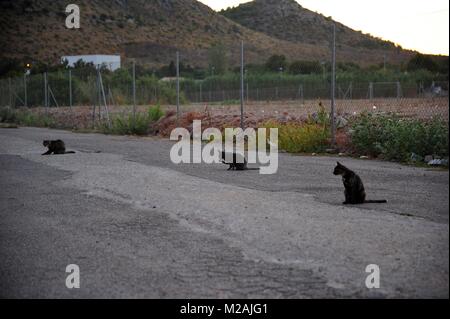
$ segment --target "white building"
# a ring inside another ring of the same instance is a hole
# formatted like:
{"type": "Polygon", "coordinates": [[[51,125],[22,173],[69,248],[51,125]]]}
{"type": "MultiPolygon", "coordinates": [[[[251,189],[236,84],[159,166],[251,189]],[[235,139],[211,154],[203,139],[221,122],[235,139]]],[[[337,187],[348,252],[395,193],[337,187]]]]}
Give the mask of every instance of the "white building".
{"type": "Polygon", "coordinates": [[[96,66],[104,66],[110,70],[115,71],[121,67],[121,55],[80,55],[76,56],[63,56],[60,61],[68,60],[68,66],[73,67],[75,63],[81,60],[86,63],[92,63],[96,66]]]}

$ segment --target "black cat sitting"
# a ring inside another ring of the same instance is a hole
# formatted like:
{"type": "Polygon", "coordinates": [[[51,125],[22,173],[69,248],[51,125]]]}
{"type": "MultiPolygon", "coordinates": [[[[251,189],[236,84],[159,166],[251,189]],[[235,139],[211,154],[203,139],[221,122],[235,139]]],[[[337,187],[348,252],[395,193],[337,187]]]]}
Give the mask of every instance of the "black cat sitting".
{"type": "Polygon", "coordinates": [[[360,177],[354,172],[343,165],[337,161],[337,165],[334,170],[334,175],[341,175],[345,189],[345,202],[343,202],[344,205],[351,204],[376,203],[387,203],[387,200],[366,200],[366,194],[364,186],[362,181],[360,177]]]}

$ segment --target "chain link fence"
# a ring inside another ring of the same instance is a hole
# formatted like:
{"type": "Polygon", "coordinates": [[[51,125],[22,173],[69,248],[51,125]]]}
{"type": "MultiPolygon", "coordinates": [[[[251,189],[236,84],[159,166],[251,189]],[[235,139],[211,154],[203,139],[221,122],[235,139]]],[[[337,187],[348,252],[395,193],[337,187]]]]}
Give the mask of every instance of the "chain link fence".
{"type": "MultiPolygon", "coordinates": [[[[130,106],[146,106],[160,104],[170,108],[177,104],[177,77],[157,78],[154,73],[137,68],[131,63],[126,63],[119,69],[113,72],[105,68],[97,71],[94,67],[74,68],[61,71],[0,80],[0,106],[7,106],[15,108],[30,107],[43,107],[48,109],[84,107],[101,112],[130,110],[130,106]]],[[[427,85],[422,83],[412,84],[397,82],[368,82],[360,83],[352,82],[336,83],[336,109],[338,114],[352,114],[366,111],[393,112],[406,117],[429,118],[437,117],[448,121],[449,104],[448,100],[449,82],[433,82],[427,85]]],[[[265,115],[271,114],[275,117],[281,114],[289,114],[295,116],[306,116],[318,111],[319,101],[326,107],[331,104],[330,98],[331,88],[329,81],[326,77],[313,83],[286,82],[281,74],[278,81],[262,83],[246,73],[244,85],[245,110],[257,114],[264,112],[265,115]]],[[[180,85],[180,97],[181,111],[189,112],[203,109],[207,107],[220,113],[238,112],[240,101],[240,84],[238,75],[225,83],[216,75],[204,80],[196,80],[184,78],[181,72],[180,85]]]]}

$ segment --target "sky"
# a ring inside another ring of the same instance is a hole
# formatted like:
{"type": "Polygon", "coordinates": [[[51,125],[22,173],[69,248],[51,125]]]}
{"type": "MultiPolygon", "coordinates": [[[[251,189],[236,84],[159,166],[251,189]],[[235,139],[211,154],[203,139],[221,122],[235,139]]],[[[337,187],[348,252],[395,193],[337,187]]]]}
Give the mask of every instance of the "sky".
{"type": "MultiPolygon", "coordinates": [[[[353,29],[361,31],[401,45],[404,49],[412,49],[424,53],[449,55],[449,0],[443,0],[342,0],[297,0],[304,8],[330,16],[335,20],[353,29]]],[[[214,9],[218,10],[250,1],[246,0],[199,0],[214,9]]]]}

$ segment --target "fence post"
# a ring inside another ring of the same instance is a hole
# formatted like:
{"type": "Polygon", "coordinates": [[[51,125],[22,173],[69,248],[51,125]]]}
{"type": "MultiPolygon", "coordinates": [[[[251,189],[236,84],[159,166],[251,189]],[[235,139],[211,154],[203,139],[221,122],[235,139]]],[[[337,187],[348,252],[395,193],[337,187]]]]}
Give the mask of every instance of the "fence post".
{"type": "Polygon", "coordinates": [[[332,142],[333,148],[336,144],[336,130],[335,107],[335,101],[336,79],[336,26],[333,22],[333,26],[332,49],[332,68],[331,91],[331,128],[332,142]]]}
{"type": "Polygon", "coordinates": [[[177,97],[176,101],[177,107],[177,124],[178,124],[180,117],[180,78],[179,57],[179,53],[177,50],[176,57],[176,87],[177,97]]]}
{"type": "Polygon", "coordinates": [[[246,85],[246,89],[247,103],[249,103],[249,84],[247,81],[246,85]]]}
{"type": "Polygon", "coordinates": [[[369,85],[369,100],[372,101],[374,97],[374,87],[373,82],[370,82],[369,85]]]}
{"type": "Polygon", "coordinates": [[[12,105],[12,85],[11,78],[8,78],[9,84],[9,105],[12,109],[13,106],[12,105]]]}
{"type": "Polygon", "coordinates": [[[25,72],[24,77],[24,106],[27,107],[28,107],[27,94],[27,75],[25,72]]]}
{"type": "Polygon", "coordinates": [[[72,74],[70,68],[69,70],[69,105],[71,109],[73,105],[72,88],[72,74]]]}
{"type": "Polygon", "coordinates": [[[300,84],[299,87],[299,98],[302,104],[304,104],[304,89],[302,84],[300,84]]]}
{"type": "Polygon", "coordinates": [[[46,112],[47,114],[49,110],[48,111],[49,106],[48,99],[48,85],[47,72],[45,72],[44,75],[44,101],[46,112]]]}
{"type": "Polygon", "coordinates": [[[301,88],[301,94],[302,104],[305,104],[305,97],[304,86],[302,83],[301,88]]]}
{"type": "Polygon", "coordinates": [[[241,86],[240,98],[241,114],[241,128],[244,129],[244,41],[241,41],[241,86]]]}
{"type": "Polygon", "coordinates": [[[98,75],[97,73],[95,88],[96,91],[93,91],[93,102],[92,119],[92,125],[94,129],[95,127],[95,122],[96,108],[96,104],[98,100],[98,75]]]}
{"type": "Polygon", "coordinates": [[[401,97],[401,84],[398,80],[396,83],[397,87],[397,99],[400,99],[401,97]]]}
{"type": "MultiPolygon", "coordinates": [[[[98,69],[99,81],[99,87],[101,91],[101,97],[103,97],[103,101],[106,113],[106,115],[108,123],[108,127],[111,128],[111,123],[109,115],[109,111],[106,99],[106,96],[103,83],[101,72],[100,68],[98,69]]],[[[100,106],[99,104],[99,108],[100,110],[100,106]]]]}
{"type": "Polygon", "coordinates": [[[98,110],[98,117],[100,121],[103,119],[103,115],[101,106],[102,104],[101,90],[100,83],[100,66],[98,66],[97,69],[97,92],[98,110]]]}
{"type": "Polygon", "coordinates": [[[202,103],[203,100],[202,95],[202,83],[200,83],[199,92],[199,103],[202,103]]]}
{"type": "Polygon", "coordinates": [[[136,125],[136,77],[135,66],[135,62],[133,59],[132,72],[132,80],[133,82],[132,87],[133,93],[132,91],[133,97],[133,127],[137,126],[136,125]]]}

